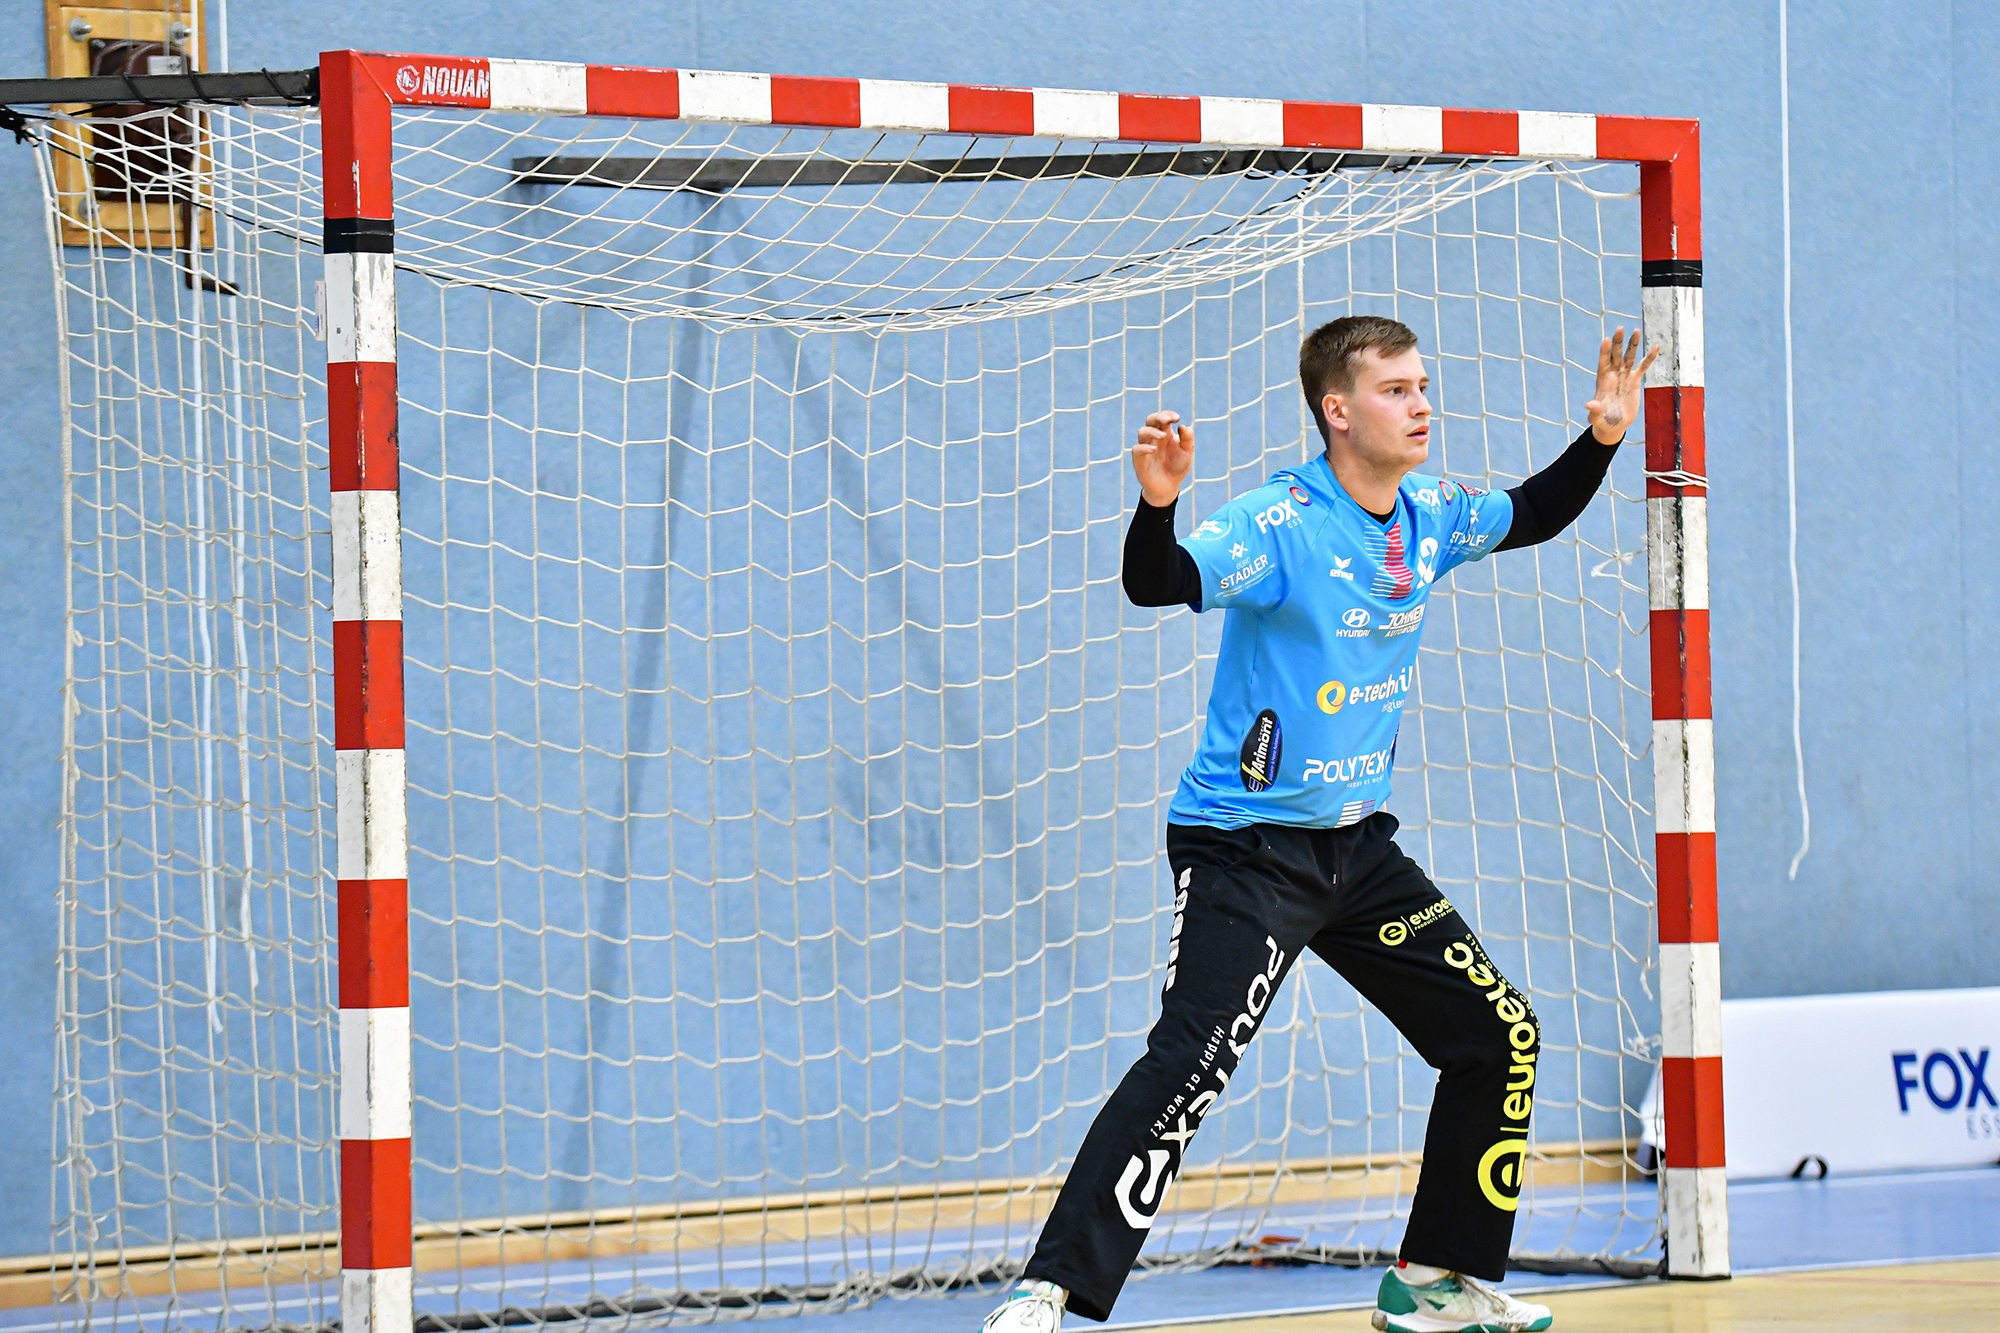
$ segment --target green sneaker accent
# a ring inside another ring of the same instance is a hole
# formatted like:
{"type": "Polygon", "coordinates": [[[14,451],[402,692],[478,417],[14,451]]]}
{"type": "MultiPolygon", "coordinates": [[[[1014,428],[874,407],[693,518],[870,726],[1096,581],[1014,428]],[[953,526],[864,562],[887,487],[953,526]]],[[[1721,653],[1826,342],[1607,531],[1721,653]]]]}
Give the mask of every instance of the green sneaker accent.
{"type": "Polygon", "coordinates": [[[1459,1294],[1462,1289],[1457,1279],[1449,1275],[1431,1284],[1419,1286],[1406,1282],[1394,1268],[1385,1272],[1383,1281],[1378,1291],[1378,1309],[1392,1315],[1422,1313],[1428,1309],[1443,1309],[1449,1302],[1448,1298],[1459,1294]]]}
{"type": "Polygon", "coordinates": [[[1377,1308],[1388,1314],[1408,1314],[1417,1310],[1418,1304],[1409,1287],[1392,1268],[1384,1272],[1383,1278],[1378,1290],[1377,1308]]]}
{"type": "Polygon", "coordinates": [[[1373,1327],[1386,1333],[1507,1333],[1510,1329],[1530,1333],[1550,1328],[1554,1320],[1545,1307],[1518,1308],[1522,1304],[1480,1283],[1453,1274],[1425,1286],[1408,1283],[1394,1269],[1386,1272],[1378,1291],[1377,1309],[1370,1315],[1373,1327]],[[1529,1322],[1515,1322],[1536,1308],[1542,1312],[1529,1322]]]}

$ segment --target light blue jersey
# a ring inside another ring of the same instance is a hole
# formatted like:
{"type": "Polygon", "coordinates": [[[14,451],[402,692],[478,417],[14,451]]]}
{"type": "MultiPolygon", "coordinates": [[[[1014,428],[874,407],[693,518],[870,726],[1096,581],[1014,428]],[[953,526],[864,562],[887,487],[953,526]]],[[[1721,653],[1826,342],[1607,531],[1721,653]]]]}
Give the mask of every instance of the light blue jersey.
{"type": "Polygon", "coordinates": [[[1258,822],[1323,828],[1354,824],[1388,799],[1399,722],[1415,673],[1421,627],[1431,583],[1458,564],[1481,558],[1503,539],[1513,519],[1512,498],[1413,473],[1401,483],[1395,514],[1386,525],[1367,513],[1342,489],[1323,455],[1229,501],[1181,541],[1202,573],[1202,609],[1227,611],[1202,740],[1170,806],[1170,821],[1236,827],[1258,822]]]}

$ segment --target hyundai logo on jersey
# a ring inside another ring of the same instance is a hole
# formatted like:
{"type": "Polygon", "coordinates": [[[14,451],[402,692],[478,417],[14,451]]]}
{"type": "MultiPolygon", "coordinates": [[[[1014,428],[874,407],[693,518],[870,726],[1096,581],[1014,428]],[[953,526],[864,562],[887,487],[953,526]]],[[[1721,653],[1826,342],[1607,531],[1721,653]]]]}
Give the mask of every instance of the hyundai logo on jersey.
{"type": "Polygon", "coordinates": [[[1364,510],[1343,490],[1323,457],[1280,473],[1208,515],[1199,532],[1219,527],[1231,533],[1230,545],[1197,538],[1183,542],[1202,576],[1204,610],[1226,611],[1203,737],[1170,806],[1169,820],[1231,828],[1262,822],[1308,827],[1339,827],[1365,817],[1388,799],[1402,702],[1413,684],[1424,610],[1434,579],[1491,551],[1512,523],[1512,499],[1418,474],[1405,477],[1386,523],[1364,510]],[[1292,771],[1279,768],[1279,722],[1269,703],[1285,703],[1292,771]]]}

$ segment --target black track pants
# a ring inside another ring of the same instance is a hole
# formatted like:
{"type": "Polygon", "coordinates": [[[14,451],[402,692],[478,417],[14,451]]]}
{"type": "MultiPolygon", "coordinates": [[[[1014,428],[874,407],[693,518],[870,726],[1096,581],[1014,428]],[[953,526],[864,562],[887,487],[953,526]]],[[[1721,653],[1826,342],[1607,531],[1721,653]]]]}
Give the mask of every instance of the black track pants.
{"type": "Polygon", "coordinates": [[[1525,997],[1500,976],[1465,922],[1417,865],[1394,845],[1395,818],[1380,812],[1339,831],[1259,825],[1237,830],[1170,824],[1166,843],[1177,895],[1174,937],[1160,1011],[1143,1055],[1108,1099],[1087,1134],[1025,1272],[1070,1289],[1069,1309],[1092,1319],[1107,1319],[1197,1126],[1217,1102],[1287,973],[1303,948],[1318,954],[1389,1018],[1439,1075],[1402,1258],[1495,1280],[1503,1278],[1525,1156],[1540,1029],[1525,997]]]}

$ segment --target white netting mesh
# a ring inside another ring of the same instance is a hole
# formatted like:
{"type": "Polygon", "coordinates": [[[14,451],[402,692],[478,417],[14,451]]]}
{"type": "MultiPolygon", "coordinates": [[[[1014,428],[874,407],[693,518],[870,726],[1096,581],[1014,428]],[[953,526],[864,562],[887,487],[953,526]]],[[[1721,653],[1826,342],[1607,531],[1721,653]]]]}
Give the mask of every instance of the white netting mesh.
{"type": "MultiPolygon", "coordinates": [[[[1295,359],[1301,331],[1345,312],[1392,313],[1417,328],[1437,381],[1439,471],[1486,486],[1513,483],[1572,439],[1602,331],[1637,321],[1637,211],[1631,167],[1430,162],[428,112],[398,115],[396,169],[419,1309],[452,1319],[507,1307],[651,1319],[933,1288],[1018,1263],[1097,1104],[1144,1044],[1172,913],[1160,849],[1165,803],[1195,738],[1221,619],[1130,608],[1118,587],[1131,432],[1146,410],[1174,405],[1199,425],[1195,514],[1307,455],[1295,359]]],[[[171,1244],[170,1294],[80,1309],[189,1327],[321,1323],[337,1314],[329,569],[316,122],[308,112],[208,111],[214,177],[179,174],[162,189],[213,191],[219,244],[191,259],[238,294],[194,290],[187,253],[125,251],[98,226],[88,247],[58,248],[71,543],[57,1248],[97,1282],[171,1244]]],[[[1657,1197],[1628,1159],[1655,1046],[1641,459],[1625,448],[1603,496],[1565,540],[1461,569],[1434,594],[1392,802],[1408,848],[1471,919],[1544,1020],[1535,1151],[1516,1249],[1615,1260],[1657,1254],[1657,1197]]],[[[1407,1208],[1431,1075],[1336,975],[1306,962],[1205,1127],[1146,1252],[1154,1267],[1212,1262],[1271,1232],[1339,1254],[1392,1247],[1407,1208]]],[[[44,157],[51,209],[90,220],[44,157]]]]}

